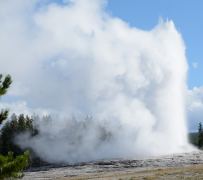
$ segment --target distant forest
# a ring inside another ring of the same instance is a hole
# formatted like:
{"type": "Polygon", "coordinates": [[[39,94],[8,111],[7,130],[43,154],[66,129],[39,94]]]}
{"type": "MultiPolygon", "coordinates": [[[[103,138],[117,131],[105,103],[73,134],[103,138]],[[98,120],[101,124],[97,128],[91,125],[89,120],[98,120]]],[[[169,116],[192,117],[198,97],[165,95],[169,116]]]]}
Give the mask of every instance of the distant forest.
{"type": "MultiPolygon", "coordinates": [[[[40,132],[38,128],[34,123],[34,122],[33,118],[22,114],[18,116],[14,114],[13,114],[10,119],[11,120],[7,121],[1,130],[0,141],[0,154],[6,155],[9,151],[13,152],[15,156],[18,155],[22,154],[27,149],[23,149],[17,145],[15,143],[15,137],[20,134],[25,133],[29,133],[31,136],[31,138],[40,134],[40,132]]],[[[201,122],[199,125],[199,131],[195,133],[189,133],[189,142],[199,148],[203,148],[203,132],[201,122]]],[[[45,162],[36,155],[32,150],[33,149],[29,149],[30,153],[30,165],[31,167],[42,166],[47,164],[49,163],[45,162]]]]}
{"type": "Polygon", "coordinates": [[[203,149],[203,131],[202,124],[200,121],[198,128],[198,132],[189,133],[189,139],[190,143],[199,148],[199,149],[203,149]]]}
{"type": "Polygon", "coordinates": [[[15,157],[16,156],[22,154],[25,150],[29,150],[30,154],[30,165],[28,166],[41,166],[47,164],[39,158],[32,150],[33,149],[23,149],[15,143],[15,138],[19,135],[24,133],[28,133],[33,137],[39,134],[39,132],[38,128],[34,125],[32,117],[26,116],[22,114],[18,116],[14,114],[13,114],[9,120],[10,121],[7,121],[3,127],[2,126],[0,137],[0,154],[7,155],[9,151],[10,152],[13,152],[15,157]]]}

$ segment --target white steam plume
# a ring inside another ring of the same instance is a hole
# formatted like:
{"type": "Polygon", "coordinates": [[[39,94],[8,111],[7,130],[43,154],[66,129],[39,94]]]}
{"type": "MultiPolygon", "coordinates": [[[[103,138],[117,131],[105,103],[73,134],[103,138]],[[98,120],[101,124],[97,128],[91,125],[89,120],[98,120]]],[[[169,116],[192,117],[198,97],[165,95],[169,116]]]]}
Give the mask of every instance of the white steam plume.
{"type": "Polygon", "coordinates": [[[31,147],[43,158],[51,162],[66,162],[85,161],[102,158],[133,158],[143,155],[157,155],[184,151],[188,147],[185,111],[185,100],[187,64],[185,56],[185,47],[180,34],[177,31],[172,21],[162,22],[150,31],[144,31],[130,26],[121,19],[112,17],[105,12],[104,5],[106,1],[98,0],[79,0],[69,1],[63,4],[52,3],[47,1],[29,1],[25,0],[17,1],[5,0],[0,2],[0,59],[1,63],[0,72],[10,73],[14,78],[14,85],[9,97],[26,101],[30,108],[50,109],[68,117],[53,116],[49,123],[45,120],[37,120],[41,134],[31,140],[27,135],[20,137],[19,143],[24,147],[31,147]]]}

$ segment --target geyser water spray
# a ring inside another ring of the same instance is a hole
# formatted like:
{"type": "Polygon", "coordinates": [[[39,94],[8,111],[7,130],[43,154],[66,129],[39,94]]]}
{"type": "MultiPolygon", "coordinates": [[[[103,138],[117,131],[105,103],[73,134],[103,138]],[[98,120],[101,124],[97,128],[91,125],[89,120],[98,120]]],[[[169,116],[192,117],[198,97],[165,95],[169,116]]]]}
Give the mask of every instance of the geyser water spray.
{"type": "MultiPolygon", "coordinates": [[[[32,138],[26,134],[18,137],[17,143],[24,147],[30,147],[42,158],[50,162],[73,162],[112,158],[135,158],[153,155],[160,155],[172,153],[183,152],[188,148],[185,106],[187,63],[185,55],[185,47],[181,36],[177,31],[172,21],[161,22],[150,31],[146,31],[132,27],[122,20],[105,13],[103,0],[75,0],[62,5],[54,3],[47,3],[38,7],[35,2],[29,2],[23,1],[12,9],[8,17],[0,15],[3,18],[9,18],[13,20],[18,20],[12,29],[8,33],[10,37],[17,37],[17,41],[21,41],[21,46],[15,45],[11,39],[7,38],[7,46],[0,45],[5,50],[4,58],[0,58],[6,62],[21,61],[23,65],[19,71],[10,66],[0,67],[9,72],[15,77],[18,86],[26,90],[23,94],[16,91],[17,95],[26,101],[30,109],[44,109],[53,114],[52,118],[45,119],[34,119],[40,130],[40,134],[32,138]],[[6,55],[7,49],[11,44],[17,51],[6,55]]],[[[7,26],[2,20],[0,34],[7,26]]],[[[2,4],[5,8],[9,5],[9,1],[2,4]]]]}

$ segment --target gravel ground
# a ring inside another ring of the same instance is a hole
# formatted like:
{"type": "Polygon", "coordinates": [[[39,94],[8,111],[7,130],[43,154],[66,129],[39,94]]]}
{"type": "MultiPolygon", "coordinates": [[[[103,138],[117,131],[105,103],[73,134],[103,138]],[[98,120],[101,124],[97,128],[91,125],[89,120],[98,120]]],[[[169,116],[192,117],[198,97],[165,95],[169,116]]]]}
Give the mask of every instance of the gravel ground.
{"type": "Polygon", "coordinates": [[[197,151],[192,153],[176,154],[167,156],[163,156],[157,157],[141,160],[107,160],[94,162],[84,163],[62,167],[56,167],[58,168],[50,167],[44,167],[40,169],[32,169],[24,174],[23,180],[30,180],[34,179],[43,180],[59,179],[63,180],[70,179],[127,179],[143,179],[147,180],[156,179],[203,179],[203,151],[197,151]]]}

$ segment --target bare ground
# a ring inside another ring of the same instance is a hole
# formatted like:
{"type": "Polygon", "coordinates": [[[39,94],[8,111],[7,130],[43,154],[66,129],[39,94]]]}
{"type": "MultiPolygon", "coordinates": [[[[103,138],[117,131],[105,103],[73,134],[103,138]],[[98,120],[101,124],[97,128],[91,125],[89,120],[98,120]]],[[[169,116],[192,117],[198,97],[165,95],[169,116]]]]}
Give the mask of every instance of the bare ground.
{"type": "Polygon", "coordinates": [[[102,179],[117,180],[156,180],[158,179],[163,180],[167,179],[172,180],[178,179],[191,180],[203,180],[203,152],[191,152],[193,153],[176,154],[174,155],[157,157],[141,160],[116,160],[108,161],[110,160],[101,161],[86,163],[82,163],[74,165],[70,165],[65,167],[54,168],[46,167],[43,171],[39,169],[33,169],[29,172],[25,172],[24,180],[38,179],[39,180],[49,180],[53,179],[66,180],[70,180],[97,179],[104,180],[102,179]]]}

